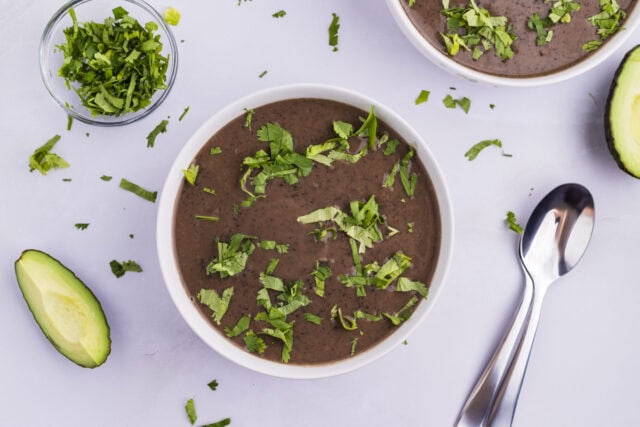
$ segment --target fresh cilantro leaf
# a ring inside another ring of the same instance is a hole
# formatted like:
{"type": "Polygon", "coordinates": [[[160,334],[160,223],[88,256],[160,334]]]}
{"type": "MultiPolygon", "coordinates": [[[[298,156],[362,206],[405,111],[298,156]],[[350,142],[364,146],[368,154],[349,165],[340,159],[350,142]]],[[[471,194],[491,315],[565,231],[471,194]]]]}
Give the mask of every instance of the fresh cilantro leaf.
{"type": "Polygon", "coordinates": [[[410,197],[414,197],[417,185],[418,175],[413,171],[409,176],[409,168],[410,162],[414,155],[414,149],[410,147],[410,149],[400,162],[400,178],[402,186],[406,194],[410,197]]]}
{"type": "Polygon", "coordinates": [[[400,277],[396,284],[396,291],[401,292],[406,292],[415,291],[424,298],[427,298],[428,294],[428,289],[425,284],[417,281],[413,281],[405,277],[400,277]]]}
{"type": "Polygon", "coordinates": [[[94,115],[119,116],[146,108],[151,104],[151,99],[157,91],[166,89],[166,76],[170,57],[162,55],[163,47],[156,23],[148,22],[143,26],[122,7],[115,7],[113,11],[113,17],[108,17],[101,23],[90,21],[79,24],[73,7],[69,13],[73,24],[63,30],[65,42],[55,47],[64,54],[64,60],[58,74],[64,78],[67,88],[72,89],[78,94],[83,105],[94,115]]]}
{"type": "Polygon", "coordinates": [[[398,140],[394,138],[388,141],[385,146],[383,152],[384,155],[387,156],[394,154],[399,144],[398,140]]]}
{"type": "Polygon", "coordinates": [[[238,274],[245,268],[248,257],[252,254],[255,249],[255,245],[252,241],[255,237],[238,233],[233,235],[228,243],[217,240],[218,257],[213,259],[206,267],[207,276],[218,272],[221,279],[238,274]]]}
{"type": "Polygon", "coordinates": [[[100,178],[101,180],[106,181],[111,181],[112,177],[111,176],[103,175],[100,178]]]}
{"type": "Polygon", "coordinates": [[[586,43],[582,46],[582,49],[586,52],[591,52],[597,50],[601,45],[602,47],[603,41],[601,40],[593,40],[586,43]]]}
{"type": "Polygon", "coordinates": [[[285,16],[286,16],[286,11],[282,10],[280,10],[272,14],[272,17],[277,18],[281,18],[285,16]]]}
{"type": "Polygon", "coordinates": [[[448,93],[444,99],[443,98],[443,103],[446,108],[452,109],[456,107],[456,103],[453,97],[449,94],[448,93]]]}
{"type": "Polygon", "coordinates": [[[358,340],[358,338],[353,338],[351,342],[351,345],[350,356],[354,356],[356,352],[356,348],[358,340]]]}
{"type": "Polygon", "coordinates": [[[471,104],[470,98],[464,97],[460,99],[458,99],[456,100],[456,104],[461,107],[464,112],[468,114],[471,104]]]}
{"type": "Polygon", "coordinates": [[[518,234],[522,234],[524,230],[523,230],[522,226],[517,223],[515,213],[511,211],[508,211],[506,217],[505,221],[509,228],[511,230],[517,233],[518,234]]]}
{"type": "Polygon", "coordinates": [[[304,315],[305,320],[316,325],[321,325],[323,319],[319,316],[315,315],[311,313],[306,312],[304,315]]]}
{"type": "Polygon", "coordinates": [[[176,8],[172,7],[169,7],[164,10],[163,14],[163,18],[167,24],[174,26],[177,26],[179,22],[181,17],[180,13],[176,8]]]}
{"type": "Polygon", "coordinates": [[[155,141],[157,137],[160,133],[165,133],[167,130],[168,120],[162,120],[149,134],[146,138],[147,140],[147,147],[154,147],[155,141]]]}
{"type": "Polygon", "coordinates": [[[333,17],[329,27],[329,44],[333,49],[334,52],[338,50],[338,32],[340,27],[339,20],[339,16],[332,12],[333,17]]]}
{"type": "Polygon", "coordinates": [[[73,225],[79,230],[86,230],[89,226],[91,224],[87,223],[77,223],[73,225]]]}
{"type": "Polygon", "coordinates": [[[226,418],[219,421],[201,426],[202,427],[225,427],[231,424],[231,420],[230,418],[226,418]]]}
{"type": "Polygon", "coordinates": [[[252,130],[251,128],[253,116],[255,113],[256,112],[252,109],[243,108],[246,113],[246,116],[244,124],[244,127],[249,129],[250,131],[252,130]]]}
{"type": "Polygon", "coordinates": [[[66,130],[69,131],[72,129],[73,122],[73,118],[69,113],[67,116],[67,125],[66,130]]]}
{"type": "Polygon", "coordinates": [[[343,315],[341,308],[336,305],[334,305],[331,310],[331,320],[338,319],[340,324],[344,330],[351,331],[355,330],[358,328],[356,319],[349,316],[343,315]]]}
{"type": "Polygon", "coordinates": [[[122,177],[119,187],[127,191],[131,192],[144,199],[150,202],[155,203],[157,196],[157,191],[153,192],[147,190],[129,181],[122,177]]]}
{"type": "Polygon", "coordinates": [[[407,225],[407,232],[409,233],[413,233],[414,231],[414,223],[412,222],[408,222],[407,225]]]}
{"type": "Polygon", "coordinates": [[[182,121],[182,120],[186,115],[190,109],[190,106],[187,106],[183,111],[179,117],[178,121],[182,121]]]}
{"type": "Polygon", "coordinates": [[[199,220],[210,221],[215,222],[219,221],[220,218],[216,216],[199,215],[195,215],[195,218],[199,220]]]}
{"type": "Polygon", "coordinates": [[[350,123],[348,123],[341,121],[334,121],[333,124],[333,128],[335,132],[338,136],[339,137],[346,140],[347,139],[352,135],[353,127],[350,123]]]}
{"type": "Polygon", "coordinates": [[[205,192],[209,194],[214,195],[216,194],[215,190],[208,187],[203,187],[203,192],[205,192]]]}
{"type": "Polygon", "coordinates": [[[571,22],[571,14],[581,9],[580,4],[574,1],[568,0],[560,0],[554,2],[550,7],[550,9],[546,18],[542,18],[538,13],[533,14],[527,21],[527,27],[531,30],[535,30],[537,35],[536,42],[536,46],[543,46],[547,44],[552,40],[554,33],[552,29],[555,25],[562,23],[567,23],[571,22]]]}
{"type": "Polygon", "coordinates": [[[415,4],[416,0],[407,0],[408,5],[409,7],[413,7],[415,4]]]}
{"type": "Polygon", "coordinates": [[[215,146],[210,148],[210,155],[212,156],[217,155],[222,153],[222,151],[221,147],[215,146]]]}
{"type": "Polygon", "coordinates": [[[626,17],[627,14],[625,10],[620,7],[616,0],[600,0],[600,12],[587,18],[591,25],[596,27],[599,39],[590,41],[583,45],[583,49],[587,52],[593,51],[603,44],[606,39],[620,30],[622,22],[626,17]]]}
{"type": "Polygon", "coordinates": [[[46,175],[49,170],[69,167],[69,164],[62,158],[56,154],[50,152],[62,136],[56,135],[50,139],[43,145],[35,150],[33,154],[30,156],[29,161],[30,173],[37,169],[42,175],[46,175]]]}
{"type": "Polygon", "coordinates": [[[212,317],[217,324],[220,325],[222,319],[228,309],[230,301],[234,293],[234,287],[229,287],[224,290],[221,297],[214,289],[201,289],[198,294],[197,297],[200,303],[211,309],[213,313],[212,317]]]}
{"type": "Polygon", "coordinates": [[[224,327],[224,331],[227,337],[235,337],[245,332],[249,327],[251,319],[251,315],[243,315],[236,324],[233,328],[224,327]]]}
{"type": "Polygon", "coordinates": [[[425,90],[421,90],[421,91],[415,101],[416,106],[417,105],[427,102],[429,98],[430,92],[430,91],[425,90]]]}
{"type": "Polygon", "coordinates": [[[400,161],[397,161],[392,168],[392,170],[388,173],[384,179],[382,186],[383,187],[388,188],[392,188],[394,185],[396,176],[400,168],[400,161]]]}
{"type": "Polygon", "coordinates": [[[215,379],[214,379],[208,383],[207,386],[213,391],[217,390],[218,385],[219,385],[217,380],[215,379]]]}
{"type": "Polygon", "coordinates": [[[474,160],[482,150],[488,147],[493,145],[502,148],[502,142],[498,139],[494,139],[492,140],[484,140],[477,143],[470,148],[464,155],[470,161],[474,160]]]}
{"type": "Polygon", "coordinates": [[[327,279],[331,276],[332,272],[329,266],[325,265],[321,265],[319,261],[317,261],[314,270],[309,274],[314,277],[315,285],[315,293],[320,297],[324,297],[325,293],[325,283],[327,279]]]}
{"type": "Polygon", "coordinates": [[[408,320],[413,312],[412,307],[419,301],[414,295],[402,308],[395,313],[392,314],[388,313],[382,313],[388,319],[389,319],[394,326],[398,326],[405,321],[408,320]]]}
{"type": "Polygon", "coordinates": [[[197,419],[197,415],[195,405],[193,398],[190,398],[187,402],[185,406],[186,413],[189,419],[191,426],[192,424],[193,426],[197,419]]]}
{"type": "Polygon", "coordinates": [[[372,105],[370,108],[369,114],[362,124],[362,126],[358,130],[354,132],[354,135],[359,136],[367,136],[369,143],[369,148],[372,152],[374,150],[376,141],[377,133],[377,118],[375,114],[374,106],[372,105]]]}
{"type": "Polygon", "coordinates": [[[263,78],[268,72],[269,71],[265,70],[261,72],[258,77],[261,78],[263,78]]]}
{"type": "Polygon", "coordinates": [[[411,258],[399,251],[398,251],[382,265],[375,275],[375,276],[378,281],[375,286],[382,289],[386,289],[393,281],[404,273],[411,265],[411,258]]]}
{"type": "Polygon", "coordinates": [[[199,170],[199,165],[194,164],[190,164],[190,165],[187,169],[183,170],[182,171],[186,180],[190,185],[195,186],[197,177],[199,170]]]}
{"type": "Polygon", "coordinates": [[[243,338],[245,345],[249,352],[254,353],[258,353],[256,354],[262,355],[267,346],[263,339],[257,335],[250,329],[243,338]]]}
{"type": "Polygon", "coordinates": [[[122,277],[126,272],[141,272],[143,271],[139,264],[133,260],[125,261],[121,263],[115,260],[111,260],[109,264],[111,269],[112,273],[118,278],[122,277]]]}

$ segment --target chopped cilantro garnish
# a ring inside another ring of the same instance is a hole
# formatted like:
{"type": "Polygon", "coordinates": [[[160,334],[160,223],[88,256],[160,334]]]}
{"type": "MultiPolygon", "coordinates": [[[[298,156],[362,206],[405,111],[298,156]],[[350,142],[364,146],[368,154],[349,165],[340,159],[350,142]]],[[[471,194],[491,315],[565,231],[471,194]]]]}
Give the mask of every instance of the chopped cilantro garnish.
{"type": "Polygon", "coordinates": [[[183,170],[182,171],[184,176],[186,180],[190,185],[195,186],[197,177],[199,170],[199,165],[194,164],[190,164],[190,165],[187,169],[183,170]]]}
{"type": "Polygon", "coordinates": [[[421,91],[415,101],[416,106],[417,105],[427,102],[429,98],[430,92],[430,91],[425,90],[421,90],[421,91]]]}
{"type": "Polygon", "coordinates": [[[259,76],[257,77],[262,78],[269,72],[267,70],[263,70],[259,75],[259,76]]]}
{"type": "Polygon", "coordinates": [[[233,235],[228,243],[217,240],[217,245],[218,257],[213,259],[206,267],[207,276],[218,272],[221,279],[235,275],[244,270],[248,257],[252,254],[255,249],[255,245],[252,241],[256,238],[255,237],[238,233],[233,235]]]}
{"type": "Polygon", "coordinates": [[[281,18],[285,16],[286,16],[286,11],[282,10],[280,10],[272,14],[272,17],[277,18],[281,18]]]}
{"type": "Polygon", "coordinates": [[[219,385],[217,380],[215,379],[214,379],[208,383],[207,386],[213,391],[217,390],[218,385],[219,385]]]}
{"type": "Polygon", "coordinates": [[[61,139],[60,135],[56,135],[50,139],[43,145],[35,150],[33,154],[30,156],[29,161],[30,173],[37,169],[42,175],[46,175],[49,170],[69,167],[69,164],[60,156],[51,152],[56,143],[61,139]]]}
{"type": "Polygon", "coordinates": [[[100,178],[101,180],[106,181],[111,181],[112,177],[111,176],[103,175],[100,178]]]}
{"type": "Polygon", "coordinates": [[[350,356],[354,356],[356,352],[356,348],[358,340],[358,338],[353,338],[351,342],[351,345],[350,356]]]}
{"type": "Polygon", "coordinates": [[[470,161],[474,160],[482,150],[488,147],[493,145],[502,148],[502,142],[498,139],[494,139],[492,140],[484,140],[477,143],[470,148],[464,155],[470,161]]]}
{"type": "Polygon", "coordinates": [[[115,260],[111,260],[109,264],[111,269],[112,273],[118,278],[122,277],[126,272],[141,272],[143,271],[140,265],[136,262],[132,260],[124,261],[121,263],[115,260]]]}
{"type": "Polygon", "coordinates": [[[246,116],[244,124],[244,127],[249,129],[250,131],[252,130],[251,128],[253,116],[255,113],[256,112],[252,109],[243,108],[246,113],[246,116]]]}
{"type": "Polygon", "coordinates": [[[174,26],[177,26],[179,22],[181,17],[180,13],[176,8],[172,7],[169,7],[164,10],[163,14],[163,18],[167,24],[174,26]]]}
{"type": "Polygon", "coordinates": [[[263,339],[254,333],[253,330],[249,330],[243,338],[245,345],[249,352],[254,353],[258,353],[256,354],[262,355],[267,346],[263,339]]]}
{"type": "Polygon", "coordinates": [[[336,318],[339,320],[340,324],[344,330],[351,331],[358,329],[356,318],[348,316],[342,314],[342,309],[336,305],[334,305],[331,310],[331,320],[335,320],[336,318]]]}
{"type": "Polygon", "coordinates": [[[224,290],[221,297],[214,289],[201,289],[197,296],[200,303],[211,309],[213,313],[212,318],[219,326],[222,319],[228,309],[230,301],[234,292],[234,287],[229,287],[224,290]]]}
{"type": "Polygon", "coordinates": [[[217,194],[216,193],[215,190],[208,187],[203,187],[203,192],[213,195],[217,194]]]}
{"type": "Polygon", "coordinates": [[[408,346],[408,340],[405,339],[402,343],[402,344],[406,346],[407,344],[408,346]]]}
{"type": "Polygon", "coordinates": [[[448,108],[452,109],[456,107],[456,103],[453,97],[449,94],[448,93],[444,99],[443,98],[443,103],[446,108],[448,108]]]}
{"type": "Polygon", "coordinates": [[[338,50],[338,32],[340,27],[339,20],[339,16],[332,12],[333,17],[329,27],[329,44],[333,49],[334,52],[338,50]]]}
{"type": "Polygon", "coordinates": [[[418,176],[414,171],[409,176],[409,166],[410,162],[414,155],[414,149],[410,147],[410,149],[400,162],[400,178],[402,186],[407,196],[412,197],[414,196],[417,184],[418,176]]]}
{"type": "Polygon", "coordinates": [[[399,144],[398,140],[394,138],[388,141],[385,146],[383,152],[384,155],[387,156],[394,154],[399,144]]]}
{"type": "Polygon", "coordinates": [[[508,211],[506,217],[505,221],[508,226],[509,229],[517,233],[518,234],[522,234],[523,230],[522,226],[517,223],[515,213],[511,211],[508,211]]]}
{"type": "Polygon", "coordinates": [[[311,313],[305,312],[304,315],[305,320],[316,325],[321,325],[323,319],[319,316],[315,315],[311,313]]]}
{"type": "Polygon", "coordinates": [[[161,54],[163,47],[159,34],[155,33],[159,27],[153,22],[148,22],[143,26],[122,7],[116,7],[113,11],[113,17],[106,18],[103,23],[92,22],[78,23],[74,8],[69,11],[73,24],[64,30],[65,42],[56,46],[64,55],[64,61],[58,73],[64,80],[69,89],[73,88],[80,98],[83,105],[94,115],[111,115],[118,116],[143,109],[150,105],[152,97],[156,91],[166,89],[166,74],[170,58],[161,54]]]}
{"type": "Polygon", "coordinates": [[[200,426],[203,427],[225,427],[231,424],[231,420],[230,418],[226,418],[216,422],[200,426]]]}
{"type": "Polygon", "coordinates": [[[489,108],[493,110],[494,108],[495,110],[495,104],[491,104],[493,103],[489,104],[489,108]]]}
{"type": "Polygon", "coordinates": [[[197,415],[195,405],[193,398],[190,398],[187,402],[185,406],[186,413],[189,419],[191,426],[192,424],[193,426],[197,419],[197,415]]]}
{"type": "Polygon", "coordinates": [[[527,22],[528,28],[536,31],[537,35],[536,42],[536,46],[543,46],[549,43],[552,39],[554,33],[551,28],[560,23],[567,23],[571,22],[571,14],[581,9],[580,4],[574,1],[568,0],[560,0],[554,2],[550,9],[546,18],[542,18],[538,13],[532,15],[527,22]]]}
{"type": "Polygon", "coordinates": [[[69,113],[67,116],[67,125],[66,130],[69,131],[72,129],[73,122],[73,118],[69,113]]]}
{"type": "Polygon", "coordinates": [[[413,233],[414,231],[414,223],[412,222],[408,222],[407,225],[407,232],[409,233],[413,233]]]}
{"type": "Polygon", "coordinates": [[[428,294],[428,289],[425,284],[417,281],[413,281],[405,277],[400,277],[397,282],[396,287],[396,291],[403,292],[408,292],[415,291],[424,298],[427,298],[428,294]]]}
{"type": "Polygon", "coordinates": [[[182,121],[182,120],[186,115],[190,109],[190,106],[187,106],[183,111],[179,117],[178,121],[182,121]]]}
{"type": "Polygon", "coordinates": [[[215,222],[219,221],[220,218],[216,216],[199,215],[195,215],[195,218],[199,220],[210,221],[215,222]]]}
{"type": "Polygon", "coordinates": [[[407,0],[408,5],[409,7],[413,7],[416,1],[417,0],[407,0]]]}
{"type": "Polygon", "coordinates": [[[389,319],[394,326],[398,326],[405,321],[408,320],[413,312],[412,307],[419,301],[414,295],[402,308],[395,313],[392,314],[388,313],[383,313],[384,316],[389,319]]]}
{"type": "Polygon", "coordinates": [[[277,323],[279,324],[279,328],[264,328],[259,332],[262,334],[267,335],[280,340],[283,342],[283,347],[281,355],[281,359],[284,363],[288,363],[292,349],[293,345],[293,323],[288,323],[283,320],[277,319],[281,321],[277,323]]]}
{"type": "Polygon", "coordinates": [[[587,52],[593,51],[603,44],[605,39],[619,31],[621,27],[621,23],[625,18],[627,14],[625,10],[623,10],[615,0],[600,0],[600,12],[588,18],[591,25],[597,28],[598,40],[593,40],[588,42],[583,45],[583,49],[587,52]]]}
{"type": "Polygon", "coordinates": [[[157,192],[152,192],[145,189],[129,181],[122,177],[119,187],[123,189],[129,191],[150,202],[155,203],[157,196],[157,192]]]}
{"type": "Polygon", "coordinates": [[[514,53],[511,46],[517,37],[508,21],[507,17],[502,16],[492,17],[487,9],[478,7],[474,0],[470,0],[470,4],[466,7],[460,7],[448,8],[448,1],[443,3],[444,9],[440,12],[446,17],[448,33],[441,33],[447,51],[451,56],[455,56],[461,48],[472,52],[472,57],[475,61],[487,51],[494,48],[497,56],[504,61],[512,57],[514,53]]]}
{"type": "Polygon", "coordinates": [[[251,315],[243,315],[236,324],[233,328],[224,327],[224,331],[227,337],[235,337],[245,332],[249,327],[251,319],[251,315]]]}
{"type": "Polygon", "coordinates": [[[317,261],[314,270],[309,274],[314,277],[315,285],[315,294],[323,298],[325,294],[325,283],[327,279],[331,276],[332,272],[329,266],[325,265],[322,265],[317,261]]]}
{"type": "Polygon", "coordinates": [[[210,148],[210,155],[212,156],[217,155],[222,153],[222,151],[221,147],[215,146],[210,148]]]}
{"type": "Polygon", "coordinates": [[[455,99],[449,94],[443,99],[443,103],[446,108],[452,109],[458,106],[466,113],[468,114],[469,108],[470,110],[471,103],[470,99],[466,97],[455,99]]]}
{"type": "Polygon", "coordinates": [[[87,223],[77,223],[73,225],[79,230],[86,230],[89,226],[91,224],[87,223]]]}
{"type": "Polygon", "coordinates": [[[392,188],[394,185],[396,176],[399,171],[400,167],[400,161],[396,161],[392,169],[386,176],[383,182],[382,187],[388,188],[392,188]]]}
{"type": "Polygon", "coordinates": [[[157,137],[160,133],[165,133],[167,130],[168,120],[162,120],[149,134],[146,138],[147,140],[147,147],[154,147],[155,141],[157,137]]]}

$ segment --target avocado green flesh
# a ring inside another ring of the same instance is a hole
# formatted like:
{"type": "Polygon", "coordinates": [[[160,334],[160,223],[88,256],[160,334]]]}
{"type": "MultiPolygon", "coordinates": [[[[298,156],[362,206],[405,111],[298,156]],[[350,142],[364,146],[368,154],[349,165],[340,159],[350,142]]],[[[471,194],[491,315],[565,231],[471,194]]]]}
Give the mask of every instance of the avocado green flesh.
{"type": "Polygon", "coordinates": [[[33,250],[24,251],[15,264],[16,274],[20,288],[32,314],[45,335],[62,354],[80,366],[91,368],[102,365],[110,352],[110,330],[101,305],[86,285],[61,263],[44,252],[33,250]]]}
{"type": "Polygon", "coordinates": [[[609,98],[606,121],[608,143],[611,152],[621,168],[633,176],[640,178],[640,46],[637,46],[626,55],[616,73],[609,98]]]}

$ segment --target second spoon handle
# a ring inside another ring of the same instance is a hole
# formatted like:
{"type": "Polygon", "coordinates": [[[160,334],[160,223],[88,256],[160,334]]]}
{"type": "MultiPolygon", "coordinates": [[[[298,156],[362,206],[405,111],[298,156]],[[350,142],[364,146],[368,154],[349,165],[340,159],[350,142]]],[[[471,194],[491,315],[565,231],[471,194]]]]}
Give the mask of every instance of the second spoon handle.
{"type": "Polygon", "coordinates": [[[515,354],[516,349],[522,337],[523,326],[529,315],[533,293],[533,282],[525,269],[525,285],[521,304],[516,314],[511,327],[502,340],[488,364],[479,378],[461,410],[455,425],[457,427],[479,427],[488,425],[489,419],[501,385],[515,354]]]}

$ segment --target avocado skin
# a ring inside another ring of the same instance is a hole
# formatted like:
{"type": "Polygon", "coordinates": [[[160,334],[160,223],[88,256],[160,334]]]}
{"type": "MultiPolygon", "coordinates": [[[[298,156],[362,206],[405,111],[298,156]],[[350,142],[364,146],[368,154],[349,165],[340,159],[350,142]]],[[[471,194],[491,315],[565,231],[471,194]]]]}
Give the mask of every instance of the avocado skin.
{"type": "Polygon", "coordinates": [[[62,263],[58,259],[43,251],[35,249],[25,249],[14,263],[14,268],[17,278],[18,276],[18,263],[24,256],[30,252],[33,252],[43,254],[48,257],[62,268],[68,271],[88,292],[94,299],[98,307],[103,314],[106,332],[108,336],[108,347],[104,359],[101,363],[93,365],[84,365],[75,360],[65,352],[65,349],[61,348],[59,344],[44,330],[32,308],[24,291],[21,284],[18,286],[30,312],[36,321],[36,323],[44,335],[57,351],[75,364],[81,367],[92,369],[102,365],[108,358],[111,353],[110,327],[101,304],[95,295],[91,290],[82,280],[78,278],[74,272],[69,269],[62,263]]]}
{"type": "Polygon", "coordinates": [[[616,71],[614,74],[607,99],[604,116],[604,123],[605,137],[609,151],[619,168],[626,173],[636,178],[640,179],[640,170],[634,172],[628,169],[621,159],[620,155],[616,149],[612,132],[612,121],[616,119],[611,117],[610,112],[613,97],[616,92],[620,75],[625,68],[628,59],[636,50],[640,49],[640,45],[636,45],[626,53],[616,71]]]}

